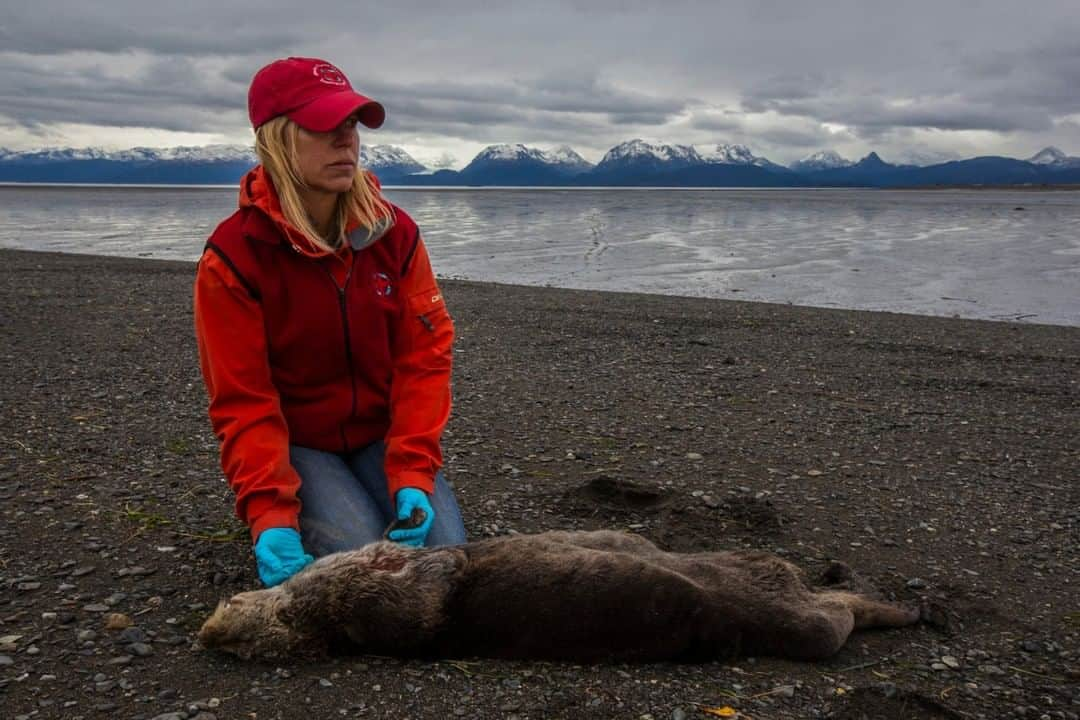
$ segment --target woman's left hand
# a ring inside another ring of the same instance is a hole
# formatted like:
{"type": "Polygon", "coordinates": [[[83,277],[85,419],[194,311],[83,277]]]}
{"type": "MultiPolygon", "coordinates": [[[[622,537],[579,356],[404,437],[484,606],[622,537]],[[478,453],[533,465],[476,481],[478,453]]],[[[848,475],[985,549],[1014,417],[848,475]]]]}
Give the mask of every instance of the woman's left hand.
{"type": "Polygon", "coordinates": [[[391,530],[388,534],[388,538],[392,541],[413,547],[423,547],[434,520],[435,513],[424,491],[414,488],[403,488],[396,493],[396,504],[398,521],[408,523],[413,517],[413,513],[418,510],[423,513],[423,520],[419,524],[391,530]]]}

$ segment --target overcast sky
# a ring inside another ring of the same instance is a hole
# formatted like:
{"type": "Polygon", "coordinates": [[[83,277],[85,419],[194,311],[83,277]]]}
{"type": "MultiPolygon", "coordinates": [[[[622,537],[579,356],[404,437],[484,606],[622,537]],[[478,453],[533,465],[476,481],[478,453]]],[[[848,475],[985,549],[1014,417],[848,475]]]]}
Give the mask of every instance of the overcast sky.
{"type": "Polygon", "coordinates": [[[462,166],[488,143],[520,143],[545,149],[566,143],[594,163],[615,144],[633,138],[707,147],[736,141],[777,162],[791,162],[819,149],[834,149],[853,160],[875,149],[887,160],[936,159],[991,154],[1027,157],[1049,144],[1080,156],[1080,0],[762,0],[515,2],[421,2],[192,0],[164,3],[141,0],[4,1],[0,17],[0,146],[15,149],[64,145],[114,148],[252,142],[246,111],[246,88],[256,69],[279,56],[320,56],[341,67],[357,89],[383,102],[389,114],[383,129],[362,134],[363,143],[400,145],[423,163],[462,166]]]}

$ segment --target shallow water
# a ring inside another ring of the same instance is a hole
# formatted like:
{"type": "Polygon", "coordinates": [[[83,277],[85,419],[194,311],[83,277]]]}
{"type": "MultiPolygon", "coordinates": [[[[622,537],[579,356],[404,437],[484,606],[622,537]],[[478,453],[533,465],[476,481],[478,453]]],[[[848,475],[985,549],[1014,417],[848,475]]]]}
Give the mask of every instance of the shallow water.
{"type": "MultiPolygon", "coordinates": [[[[646,292],[1080,326],[1080,191],[885,191],[881,190],[425,189],[390,188],[386,193],[419,222],[438,275],[496,282],[646,292]]],[[[0,243],[1,247],[189,260],[196,260],[210,231],[236,206],[234,188],[1,186],[0,191],[0,243]]]]}

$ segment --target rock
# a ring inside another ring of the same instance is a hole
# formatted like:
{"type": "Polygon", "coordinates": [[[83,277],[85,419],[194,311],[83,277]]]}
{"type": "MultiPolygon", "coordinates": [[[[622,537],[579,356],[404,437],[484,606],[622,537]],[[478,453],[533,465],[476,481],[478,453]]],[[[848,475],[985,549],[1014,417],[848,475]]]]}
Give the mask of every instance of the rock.
{"type": "Polygon", "coordinates": [[[122,630],[117,637],[117,642],[124,643],[148,643],[149,639],[146,633],[141,629],[135,626],[130,626],[122,630]]]}
{"type": "Polygon", "coordinates": [[[790,698],[794,696],[796,690],[793,685],[782,685],[775,688],[771,693],[780,697],[790,698]]]}
{"type": "Polygon", "coordinates": [[[153,650],[151,646],[145,643],[140,642],[136,642],[129,645],[129,650],[135,655],[141,657],[145,657],[153,654],[153,650]]]}
{"type": "Polygon", "coordinates": [[[93,603],[84,606],[83,609],[84,611],[94,613],[105,613],[109,611],[109,606],[104,604],[98,603],[93,603]]]}
{"type": "Polygon", "coordinates": [[[897,686],[893,683],[889,682],[882,682],[873,686],[881,695],[887,699],[894,697],[897,694],[898,690],[897,686]]]}
{"type": "Polygon", "coordinates": [[[906,582],[906,587],[913,589],[922,589],[926,587],[926,583],[923,579],[915,577],[910,579],[906,582]]]}
{"type": "Polygon", "coordinates": [[[104,621],[105,628],[111,631],[122,630],[130,627],[134,625],[133,620],[128,616],[122,613],[110,613],[105,616],[104,621]]]}
{"type": "Polygon", "coordinates": [[[9,666],[14,664],[14,660],[10,656],[6,655],[0,655],[0,667],[9,666]]]}

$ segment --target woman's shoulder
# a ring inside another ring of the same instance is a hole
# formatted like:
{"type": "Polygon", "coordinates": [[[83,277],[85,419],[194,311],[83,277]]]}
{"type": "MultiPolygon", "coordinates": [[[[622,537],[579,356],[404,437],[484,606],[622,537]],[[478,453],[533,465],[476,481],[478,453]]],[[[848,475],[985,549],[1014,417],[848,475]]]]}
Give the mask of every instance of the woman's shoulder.
{"type": "Polygon", "coordinates": [[[219,242],[227,239],[232,236],[242,236],[242,230],[247,214],[246,212],[247,208],[238,208],[235,212],[222,220],[211,233],[209,237],[209,242],[219,242]]]}

